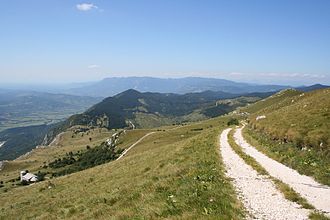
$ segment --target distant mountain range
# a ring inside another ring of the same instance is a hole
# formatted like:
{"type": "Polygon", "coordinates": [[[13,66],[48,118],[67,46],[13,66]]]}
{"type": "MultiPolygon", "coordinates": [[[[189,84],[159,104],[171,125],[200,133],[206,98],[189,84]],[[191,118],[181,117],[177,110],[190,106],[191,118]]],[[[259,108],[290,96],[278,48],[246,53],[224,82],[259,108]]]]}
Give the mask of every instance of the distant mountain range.
{"type": "MultiPolygon", "coordinates": [[[[76,95],[81,95],[99,97],[97,96],[105,97],[112,96],[129,89],[134,89],[143,92],[175,93],[179,94],[183,94],[195,92],[201,92],[209,90],[212,91],[219,91],[236,94],[259,92],[273,92],[294,87],[279,85],[261,85],[245,83],[241,83],[228,80],[212,78],[190,77],[176,79],[172,78],[165,79],[161,78],[145,77],[114,77],[112,78],[106,78],[98,82],[87,84],[89,85],[74,88],[66,90],[65,93],[76,95]]],[[[319,89],[324,85],[319,85],[319,89]]],[[[305,88],[304,86],[299,88],[305,88]]]]}
{"type": "Polygon", "coordinates": [[[330,86],[319,84],[315,84],[310,86],[298,87],[294,89],[305,92],[308,92],[320,89],[330,88],[330,86]]]}
{"type": "Polygon", "coordinates": [[[194,93],[206,91],[220,91],[234,94],[238,94],[258,92],[274,92],[289,88],[294,88],[300,90],[310,89],[311,90],[329,87],[324,85],[318,84],[307,86],[295,87],[287,85],[268,85],[236,82],[228,80],[215,78],[192,77],[178,78],[167,78],[145,77],[109,77],[111,78],[106,78],[100,81],[80,83],[62,84],[44,84],[26,85],[4,84],[0,84],[0,94],[7,91],[3,89],[11,89],[14,91],[34,91],[50,93],[76,95],[76,96],[105,97],[113,96],[129,89],[134,89],[141,92],[175,93],[178,94],[194,93]]]}
{"type": "Polygon", "coordinates": [[[64,92],[70,94],[92,96],[100,96],[105,97],[112,96],[129,89],[134,89],[143,92],[175,93],[182,94],[196,92],[201,92],[209,90],[212,91],[219,91],[236,94],[259,92],[267,92],[276,91],[288,88],[288,86],[274,85],[256,85],[244,83],[240,83],[222,79],[207,78],[191,77],[176,79],[171,78],[167,79],[148,77],[116,77],[112,78],[107,78],[95,83],[85,86],[69,89],[64,92]]]}

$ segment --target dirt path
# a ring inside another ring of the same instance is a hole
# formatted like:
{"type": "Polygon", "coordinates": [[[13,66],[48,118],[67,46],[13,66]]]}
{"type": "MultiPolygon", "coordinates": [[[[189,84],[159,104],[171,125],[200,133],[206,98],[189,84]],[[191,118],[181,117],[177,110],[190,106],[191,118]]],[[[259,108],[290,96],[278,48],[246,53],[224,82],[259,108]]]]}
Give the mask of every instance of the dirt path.
{"type": "Polygon", "coordinates": [[[65,132],[62,132],[57,135],[56,136],[48,146],[54,146],[58,145],[60,141],[62,136],[63,136],[65,132]]]}
{"type": "Polygon", "coordinates": [[[7,141],[3,141],[1,142],[0,140],[0,149],[6,142],[7,141]]]}
{"type": "Polygon", "coordinates": [[[305,209],[301,209],[298,204],[286,200],[282,194],[278,191],[272,181],[265,176],[259,175],[253,168],[246,164],[242,158],[241,158],[233,151],[228,142],[228,134],[231,129],[225,129],[220,136],[220,147],[221,155],[227,171],[226,175],[232,179],[237,192],[249,214],[252,215],[251,218],[275,220],[288,219],[308,219],[309,212],[305,209]]]}
{"type": "Polygon", "coordinates": [[[270,158],[262,153],[258,151],[252,146],[245,141],[242,135],[242,127],[235,130],[234,138],[237,144],[242,147],[245,152],[252,157],[262,166],[267,170],[270,175],[278,179],[287,184],[303,197],[307,199],[307,201],[317,209],[330,215],[330,187],[320,184],[311,177],[299,174],[298,172],[270,158]]]}
{"type": "Polygon", "coordinates": [[[2,161],[0,161],[0,172],[2,170],[4,166],[4,162],[2,161]]]}
{"type": "Polygon", "coordinates": [[[119,160],[120,159],[127,154],[127,152],[133,148],[135,146],[140,143],[143,139],[152,134],[156,132],[150,132],[148,133],[142,137],[128,148],[124,150],[124,152],[115,160],[119,160]]]}

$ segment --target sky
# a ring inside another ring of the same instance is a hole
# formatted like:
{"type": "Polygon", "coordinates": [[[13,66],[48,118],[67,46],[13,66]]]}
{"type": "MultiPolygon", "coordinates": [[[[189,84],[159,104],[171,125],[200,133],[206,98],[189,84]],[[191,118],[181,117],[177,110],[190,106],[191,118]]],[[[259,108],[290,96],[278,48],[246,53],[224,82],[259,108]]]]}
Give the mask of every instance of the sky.
{"type": "Polygon", "coordinates": [[[330,0],[322,0],[178,0],[95,0],[87,1],[65,0],[0,0],[0,83],[62,83],[96,81],[106,77],[121,76],[150,76],[166,78],[175,78],[189,76],[212,77],[252,83],[298,85],[306,85],[316,83],[330,84],[330,0]]]}

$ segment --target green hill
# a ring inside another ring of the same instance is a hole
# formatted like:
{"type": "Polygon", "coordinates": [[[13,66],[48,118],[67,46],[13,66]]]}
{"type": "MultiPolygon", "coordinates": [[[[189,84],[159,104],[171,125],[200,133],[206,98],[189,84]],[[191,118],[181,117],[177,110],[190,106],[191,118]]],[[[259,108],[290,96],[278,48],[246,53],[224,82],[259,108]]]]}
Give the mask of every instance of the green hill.
{"type": "Polygon", "coordinates": [[[301,94],[302,92],[292,89],[288,89],[279,92],[272,95],[267,98],[261,100],[245,108],[243,108],[244,111],[253,114],[251,113],[255,113],[266,108],[278,106],[276,107],[279,108],[279,103],[288,98],[301,94]]]}
{"type": "Polygon", "coordinates": [[[304,93],[293,90],[287,90],[276,94],[247,108],[247,110],[253,113],[249,118],[250,123],[253,128],[266,133],[275,139],[280,139],[284,141],[289,141],[301,146],[301,147],[308,146],[322,149],[326,149],[330,147],[330,89],[323,89],[305,93],[304,93]],[[267,117],[263,119],[257,120],[257,117],[263,115],[267,117]]]}
{"type": "MultiPolygon", "coordinates": [[[[223,117],[184,126],[158,128],[155,132],[133,148],[122,159],[62,177],[53,178],[27,187],[19,186],[12,188],[10,179],[18,176],[18,170],[28,166],[32,172],[36,172],[45,161],[50,161],[69,152],[83,149],[86,144],[90,144],[88,138],[92,137],[92,147],[96,144],[96,140],[100,141],[110,134],[104,129],[78,133],[77,136],[71,137],[72,131],[66,132],[60,140],[57,147],[52,147],[37,149],[25,158],[6,164],[4,170],[0,172],[0,180],[5,181],[5,187],[0,188],[0,219],[26,219],[30,218],[53,219],[59,218],[76,219],[206,219],[243,219],[244,211],[236,196],[235,192],[229,181],[224,175],[224,168],[219,156],[218,134],[226,125],[229,119],[223,117]]],[[[118,147],[126,148],[149,131],[137,129],[126,132],[118,147]]]]}
{"type": "Polygon", "coordinates": [[[130,89],[115,96],[106,98],[101,102],[95,105],[82,114],[73,115],[65,121],[61,123],[49,132],[45,143],[49,143],[56,135],[70,127],[77,125],[91,126],[109,128],[107,129],[130,127],[134,122],[134,126],[138,128],[147,128],[173,124],[210,118],[226,114],[240,106],[244,106],[249,103],[253,103],[262,97],[270,95],[270,93],[257,93],[242,95],[208,91],[199,93],[190,93],[182,95],[168,93],[151,93],[149,92],[143,93],[130,89]],[[219,103],[216,102],[221,99],[235,99],[234,101],[230,101],[219,103]]]}
{"type": "Polygon", "coordinates": [[[183,116],[192,113],[195,109],[205,108],[213,104],[213,102],[223,97],[228,97],[228,94],[214,96],[203,93],[194,93],[182,95],[172,94],[150,93],[142,93],[131,89],[112,97],[107,98],[95,105],[84,113],[83,114],[74,116],[69,119],[70,124],[81,124],[111,128],[121,128],[127,126],[127,120],[134,120],[134,113],[140,113],[151,114],[155,116],[161,116],[171,118],[183,116]]]}
{"type": "Polygon", "coordinates": [[[324,184],[330,185],[330,93],[330,89],[321,89],[309,92],[301,92],[293,90],[285,90],[240,110],[242,112],[246,112],[250,113],[248,117],[248,126],[244,133],[246,138],[255,146],[269,156],[297,170],[301,173],[307,175],[312,176],[318,181],[324,184]]]}
{"type": "Polygon", "coordinates": [[[149,128],[195,121],[203,120],[225,114],[240,106],[255,102],[261,98],[270,95],[270,93],[257,93],[247,94],[243,96],[229,93],[207,91],[199,93],[189,93],[184,95],[155,93],[142,93],[131,89],[117,95],[113,97],[109,97],[80,114],[73,115],[64,121],[49,125],[42,125],[42,130],[37,126],[30,126],[6,130],[0,133],[0,142],[5,142],[0,149],[0,160],[13,159],[29,151],[39,145],[47,145],[60,133],[73,126],[79,125],[91,127],[98,127],[110,129],[115,129],[128,127],[143,128],[149,128]]]}

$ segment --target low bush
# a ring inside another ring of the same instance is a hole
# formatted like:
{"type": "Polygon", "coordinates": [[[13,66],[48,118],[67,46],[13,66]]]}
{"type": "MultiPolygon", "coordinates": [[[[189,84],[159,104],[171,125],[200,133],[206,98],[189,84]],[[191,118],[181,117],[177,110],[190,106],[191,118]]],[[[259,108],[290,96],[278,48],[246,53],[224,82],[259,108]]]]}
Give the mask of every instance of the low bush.
{"type": "Polygon", "coordinates": [[[229,119],[229,121],[227,123],[228,126],[235,125],[239,125],[239,122],[237,118],[233,118],[229,119]]]}
{"type": "Polygon", "coordinates": [[[87,147],[85,151],[81,152],[73,153],[71,152],[64,157],[57,159],[49,164],[49,168],[50,167],[54,169],[59,169],[59,170],[53,173],[52,172],[52,176],[60,176],[76,172],[93,167],[99,165],[112,161],[118,158],[123,151],[122,149],[116,149],[115,146],[108,146],[106,142],[102,142],[99,146],[93,148],[87,147]],[[61,170],[60,168],[65,168],[61,170]]]}

